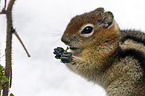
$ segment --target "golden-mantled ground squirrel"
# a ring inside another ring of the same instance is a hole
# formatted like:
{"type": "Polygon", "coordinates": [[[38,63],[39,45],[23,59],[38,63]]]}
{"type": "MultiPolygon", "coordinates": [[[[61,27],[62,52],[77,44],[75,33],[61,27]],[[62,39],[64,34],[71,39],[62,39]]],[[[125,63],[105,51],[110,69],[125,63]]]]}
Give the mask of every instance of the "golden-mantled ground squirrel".
{"type": "Polygon", "coordinates": [[[108,96],[145,96],[145,35],[143,32],[132,30],[120,30],[114,19],[114,17],[112,13],[108,11],[109,12],[104,12],[104,8],[97,8],[97,9],[88,13],[85,13],[81,15],[79,15],[73,18],[68,25],[63,35],[61,40],[67,45],[70,46],[70,52],[65,52],[63,48],[59,47],[58,46],[55,50],[54,48],[54,55],[55,53],[57,59],[61,59],[62,63],[66,63],[66,66],[76,73],[87,79],[96,83],[100,85],[105,89],[108,96]]]}

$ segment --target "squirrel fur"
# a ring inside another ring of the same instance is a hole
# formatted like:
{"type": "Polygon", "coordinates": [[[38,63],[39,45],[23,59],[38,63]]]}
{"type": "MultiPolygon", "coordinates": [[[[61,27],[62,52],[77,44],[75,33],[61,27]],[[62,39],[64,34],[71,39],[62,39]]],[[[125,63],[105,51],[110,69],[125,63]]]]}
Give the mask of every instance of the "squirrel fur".
{"type": "Polygon", "coordinates": [[[67,27],[63,35],[61,40],[67,45],[70,46],[71,52],[65,52],[60,55],[60,59],[64,62],[69,69],[85,78],[90,81],[92,81],[100,85],[105,89],[107,96],[145,96],[145,35],[143,32],[132,30],[121,30],[114,19],[113,15],[110,11],[106,12],[105,12],[103,8],[98,8],[93,11],[79,15],[75,16],[70,22],[67,27]],[[66,62],[65,61],[69,60],[70,61],[66,62]]]}

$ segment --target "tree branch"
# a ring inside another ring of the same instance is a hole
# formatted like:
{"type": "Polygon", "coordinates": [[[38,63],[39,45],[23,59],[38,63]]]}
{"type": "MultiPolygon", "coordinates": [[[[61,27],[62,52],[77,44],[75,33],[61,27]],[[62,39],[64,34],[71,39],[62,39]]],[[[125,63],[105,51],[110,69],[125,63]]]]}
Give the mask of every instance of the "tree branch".
{"type": "MultiPolygon", "coordinates": [[[[7,21],[7,29],[6,44],[6,59],[5,74],[6,76],[11,82],[10,78],[11,80],[11,67],[12,63],[11,62],[12,58],[11,53],[12,55],[12,30],[13,26],[12,17],[12,10],[14,3],[16,0],[10,0],[8,4],[6,15],[7,21]]],[[[5,85],[4,89],[3,87],[3,96],[8,96],[9,89],[10,85],[10,82],[7,82],[5,85]]],[[[5,6],[6,8],[6,3],[5,6]]]]}
{"type": "Polygon", "coordinates": [[[9,0],[8,6],[7,4],[7,0],[5,0],[5,2],[4,7],[0,13],[0,14],[4,14],[6,15],[7,25],[7,31],[6,42],[6,46],[5,53],[6,57],[5,72],[5,76],[8,78],[9,82],[6,82],[4,86],[3,87],[3,96],[8,96],[9,90],[10,86],[11,88],[12,76],[12,61],[11,63],[12,57],[12,34],[14,33],[15,35],[18,39],[22,45],[28,56],[29,58],[30,56],[30,55],[27,50],[19,36],[15,30],[13,26],[12,15],[12,10],[14,3],[16,0],[9,0]]]}

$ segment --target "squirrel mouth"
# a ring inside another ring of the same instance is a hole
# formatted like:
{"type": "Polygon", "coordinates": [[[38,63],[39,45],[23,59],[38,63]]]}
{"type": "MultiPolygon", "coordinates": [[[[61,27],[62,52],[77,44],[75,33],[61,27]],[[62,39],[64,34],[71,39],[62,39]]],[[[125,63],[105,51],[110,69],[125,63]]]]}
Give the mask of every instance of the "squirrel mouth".
{"type": "Polygon", "coordinates": [[[70,46],[70,49],[73,50],[77,50],[79,48],[70,46]]]}

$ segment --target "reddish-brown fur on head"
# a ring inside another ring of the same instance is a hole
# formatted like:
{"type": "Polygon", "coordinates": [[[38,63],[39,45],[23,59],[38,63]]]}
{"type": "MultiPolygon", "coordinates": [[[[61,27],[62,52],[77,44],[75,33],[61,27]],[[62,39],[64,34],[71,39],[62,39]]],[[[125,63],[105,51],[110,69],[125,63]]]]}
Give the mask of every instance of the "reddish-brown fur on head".
{"type": "Polygon", "coordinates": [[[71,20],[66,29],[62,37],[62,41],[66,44],[70,46],[77,47],[79,49],[88,48],[86,47],[94,46],[95,43],[95,46],[101,44],[101,45],[105,44],[106,41],[107,43],[114,40],[118,39],[120,34],[118,33],[119,29],[114,20],[114,17],[112,13],[110,12],[104,12],[104,9],[102,8],[97,8],[97,9],[88,13],[85,13],[81,15],[78,15],[71,20]],[[87,24],[91,24],[93,25],[93,29],[94,33],[89,36],[82,36],[80,30],[81,32],[82,27],[86,25],[87,24]]]}
{"type": "Polygon", "coordinates": [[[75,34],[80,30],[81,26],[83,26],[85,24],[89,23],[96,24],[97,20],[102,19],[100,18],[102,17],[98,16],[104,12],[104,9],[103,8],[99,8],[91,12],[80,15],[75,16],[77,17],[72,18],[72,19],[68,25],[64,33],[64,37],[66,35],[71,37],[74,33],[75,34]]]}

